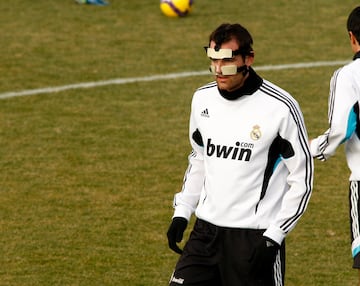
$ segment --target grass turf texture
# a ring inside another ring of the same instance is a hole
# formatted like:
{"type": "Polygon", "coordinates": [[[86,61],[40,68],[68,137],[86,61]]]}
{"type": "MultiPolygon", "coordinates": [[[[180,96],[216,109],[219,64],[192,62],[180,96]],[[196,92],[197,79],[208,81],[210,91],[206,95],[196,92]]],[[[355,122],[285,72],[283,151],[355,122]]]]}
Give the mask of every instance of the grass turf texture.
{"type": "MultiPolygon", "coordinates": [[[[95,285],[148,286],[166,285],[177,258],[168,248],[165,235],[172,213],[171,203],[174,193],[180,189],[189,150],[187,131],[190,100],[195,88],[212,80],[211,75],[188,78],[103,87],[0,100],[0,249],[0,285],[95,285]]],[[[0,3],[2,32],[0,49],[1,65],[0,92],[65,85],[72,83],[207,69],[208,63],[202,47],[207,44],[208,34],[221,22],[241,22],[253,33],[256,54],[255,65],[352,59],[345,28],[346,17],[358,1],[321,0],[317,1],[248,1],[240,4],[230,0],[208,2],[198,0],[191,15],[181,19],[168,19],[160,13],[158,1],[112,1],[108,7],[77,5],[74,1],[14,0],[0,3]]],[[[351,267],[348,214],[348,172],[341,148],[328,163],[316,162],[315,189],[308,210],[288,239],[286,286],[310,285],[354,285],[358,275],[351,267]]],[[[291,92],[302,106],[310,137],[314,136],[327,128],[327,102],[329,79],[336,66],[307,69],[258,72],[263,76],[291,92]]]]}

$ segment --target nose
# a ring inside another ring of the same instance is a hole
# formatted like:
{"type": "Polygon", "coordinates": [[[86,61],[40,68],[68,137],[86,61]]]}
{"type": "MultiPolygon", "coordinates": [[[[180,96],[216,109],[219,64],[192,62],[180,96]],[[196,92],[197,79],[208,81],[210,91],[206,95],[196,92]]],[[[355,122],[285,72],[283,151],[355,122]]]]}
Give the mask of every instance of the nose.
{"type": "Polygon", "coordinates": [[[216,63],[218,64],[215,64],[215,70],[216,74],[221,74],[221,67],[220,63],[216,63]]]}
{"type": "Polygon", "coordinates": [[[219,74],[223,73],[221,71],[221,66],[222,66],[219,60],[213,60],[212,63],[213,68],[212,68],[215,73],[215,74],[219,74]]]}

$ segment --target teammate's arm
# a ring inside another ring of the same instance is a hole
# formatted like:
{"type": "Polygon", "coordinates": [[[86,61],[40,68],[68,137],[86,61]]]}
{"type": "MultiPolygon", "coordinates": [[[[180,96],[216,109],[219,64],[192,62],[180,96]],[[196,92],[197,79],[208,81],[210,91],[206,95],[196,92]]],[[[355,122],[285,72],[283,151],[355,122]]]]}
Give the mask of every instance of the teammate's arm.
{"type": "Polygon", "coordinates": [[[330,83],[330,88],[328,112],[328,116],[329,128],[321,135],[315,138],[310,141],[311,153],[313,157],[323,161],[327,159],[335,153],[337,147],[349,139],[355,131],[357,122],[358,112],[358,107],[356,97],[350,81],[351,75],[344,74],[344,70],[340,69],[335,72],[330,83]]]}

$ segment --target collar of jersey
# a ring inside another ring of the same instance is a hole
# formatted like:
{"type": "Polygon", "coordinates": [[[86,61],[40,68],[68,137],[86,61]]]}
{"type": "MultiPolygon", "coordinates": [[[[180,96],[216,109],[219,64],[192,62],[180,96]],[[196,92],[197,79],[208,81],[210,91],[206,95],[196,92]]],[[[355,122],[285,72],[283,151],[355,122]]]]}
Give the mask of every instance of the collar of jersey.
{"type": "Polygon", "coordinates": [[[360,58],[360,51],[359,51],[354,55],[353,60],[354,60],[358,58],[360,58]]]}

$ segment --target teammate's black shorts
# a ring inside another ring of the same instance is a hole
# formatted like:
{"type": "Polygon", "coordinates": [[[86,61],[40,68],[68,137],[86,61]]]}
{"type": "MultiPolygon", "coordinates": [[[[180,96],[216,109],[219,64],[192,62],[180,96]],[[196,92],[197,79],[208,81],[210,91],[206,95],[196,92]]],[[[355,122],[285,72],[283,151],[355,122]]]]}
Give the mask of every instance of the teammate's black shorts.
{"type": "Polygon", "coordinates": [[[255,251],[254,247],[259,240],[263,239],[262,235],[264,230],[243,229],[218,227],[197,218],[193,230],[181,256],[176,266],[170,281],[170,286],[178,286],[180,285],[187,286],[193,285],[200,286],[281,286],[284,284],[285,264],[285,244],[283,243],[276,256],[275,262],[270,265],[266,265],[261,273],[255,273],[252,268],[251,260],[255,251]]]}

